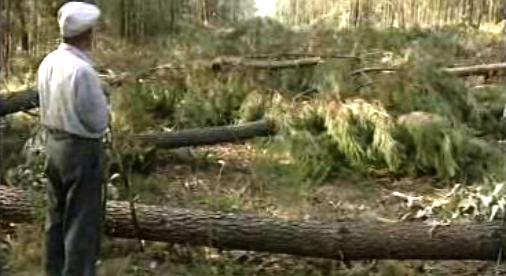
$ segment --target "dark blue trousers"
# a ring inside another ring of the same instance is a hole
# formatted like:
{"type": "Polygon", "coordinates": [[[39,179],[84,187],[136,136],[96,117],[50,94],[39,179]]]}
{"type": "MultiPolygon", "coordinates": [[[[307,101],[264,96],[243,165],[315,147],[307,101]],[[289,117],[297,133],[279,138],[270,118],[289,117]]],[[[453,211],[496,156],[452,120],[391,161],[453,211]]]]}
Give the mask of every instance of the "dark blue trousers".
{"type": "Polygon", "coordinates": [[[48,206],[46,218],[45,243],[45,272],[47,276],[95,276],[100,244],[102,217],[102,142],[97,139],[85,139],[58,131],[48,130],[46,151],[48,156],[47,173],[50,183],[47,188],[48,206]]]}

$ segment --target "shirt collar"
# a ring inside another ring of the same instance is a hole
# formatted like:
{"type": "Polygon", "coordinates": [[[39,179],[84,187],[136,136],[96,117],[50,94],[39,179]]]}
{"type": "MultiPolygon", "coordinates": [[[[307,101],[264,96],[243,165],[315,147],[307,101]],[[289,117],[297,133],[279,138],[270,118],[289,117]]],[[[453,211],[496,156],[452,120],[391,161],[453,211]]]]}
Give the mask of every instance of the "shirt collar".
{"type": "Polygon", "coordinates": [[[65,43],[61,43],[58,49],[60,50],[64,50],[70,52],[74,55],[81,59],[92,66],[94,66],[94,62],[91,59],[86,53],[82,51],[78,48],[69,44],[65,43]]]}

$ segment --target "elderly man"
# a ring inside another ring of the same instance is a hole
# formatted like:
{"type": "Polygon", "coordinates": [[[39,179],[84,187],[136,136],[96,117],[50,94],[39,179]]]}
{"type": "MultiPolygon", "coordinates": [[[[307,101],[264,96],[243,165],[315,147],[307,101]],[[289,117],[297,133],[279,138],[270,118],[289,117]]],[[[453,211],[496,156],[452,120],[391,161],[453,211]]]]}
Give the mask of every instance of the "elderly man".
{"type": "Polygon", "coordinates": [[[101,139],[108,126],[108,113],[107,100],[102,90],[99,79],[89,55],[92,47],[93,31],[99,20],[101,12],[95,5],[79,2],[68,2],[58,11],[58,21],[63,42],[58,49],[48,55],[41,64],[38,73],[38,87],[41,111],[41,122],[47,132],[47,143],[46,147],[48,156],[47,173],[50,183],[47,188],[48,196],[48,208],[46,226],[45,261],[45,271],[47,276],[91,276],[96,274],[96,265],[100,245],[102,166],[102,148],[101,139]]]}

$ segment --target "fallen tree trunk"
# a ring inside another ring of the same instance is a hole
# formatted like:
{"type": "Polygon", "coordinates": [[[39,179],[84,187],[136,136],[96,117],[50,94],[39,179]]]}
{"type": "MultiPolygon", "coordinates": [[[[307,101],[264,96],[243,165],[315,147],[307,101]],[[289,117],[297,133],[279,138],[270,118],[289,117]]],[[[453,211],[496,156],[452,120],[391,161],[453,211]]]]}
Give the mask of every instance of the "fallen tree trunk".
{"type": "Polygon", "coordinates": [[[132,135],[127,138],[156,146],[157,148],[168,149],[195,146],[213,145],[225,143],[232,143],[255,138],[258,137],[267,137],[276,134],[277,130],[274,122],[265,120],[236,126],[211,127],[207,128],[185,130],[163,133],[151,133],[132,135]]]}
{"type": "MultiPolygon", "coordinates": [[[[161,132],[127,135],[129,134],[122,134],[115,136],[119,140],[142,143],[153,146],[159,149],[173,149],[185,147],[191,147],[231,143],[235,143],[256,138],[265,137],[276,135],[277,131],[276,125],[273,121],[265,120],[248,123],[238,125],[226,126],[192,129],[169,132],[161,132]]],[[[26,141],[31,137],[27,134],[11,137],[9,137],[10,141],[17,140],[21,142],[26,141]]]]}
{"type": "Polygon", "coordinates": [[[255,55],[247,56],[244,58],[251,59],[289,59],[310,58],[333,59],[347,59],[360,60],[360,58],[355,56],[348,55],[328,54],[323,54],[301,53],[280,53],[278,54],[259,54],[255,55]]]}
{"type": "MultiPolygon", "coordinates": [[[[487,64],[471,66],[461,67],[445,68],[441,70],[446,73],[457,77],[480,76],[486,76],[496,74],[506,70],[506,63],[499,63],[495,64],[487,64]]],[[[396,72],[399,68],[385,67],[370,67],[368,68],[362,68],[352,72],[351,74],[352,76],[368,73],[396,72]]]]}
{"type": "Polygon", "coordinates": [[[260,69],[275,70],[291,68],[298,68],[311,66],[315,66],[324,63],[323,59],[319,57],[311,57],[292,60],[261,60],[247,59],[231,57],[221,57],[223,58],[218,58],[212,61],[210,65],[211,68],[216,71],[229,69],[239,67],[254,69],[260,69]]]}
{"type": "Polygon", "coordinates": [[[447,68],[443,70],[452,75],[461,77],[474,76],[487,76],[492,74],[501,72],[506,70],[506,63],[499,63],[495,64],[488,64],[472,66],[464,67],[447,68]]]}
{"type": "Polygon", "coordinates": [[[27,90],[8,94],[8,96],[2,98],[2,103],[0,107],[0,116],[4,116],[23,111],[27,111],[39,107],[39,99],[37,91],[33,89],[29,89],[27,90]]]}
{"type": "MultiPolygon", "coordinates": [[[[220,57],[210,61],[208,60],[197,61],[193,66],[195,68],[200,68],[211,69],[214,71],[224,71],[239,68],[244,68],[258,70],[279,70],[293,68],[312,67],[324,63],[323,57],[303,57],[298,59],[284,60],[261,60],[253,58],[231,57],[220,57]]],[[[137,78],[144,78],[157,71],[162,70],[178,72],[179,74],[184,73],[185,68],[177,66],[171,63],[158,66],[138,75],[137,78]]]]}
{"type": "MultiPolygon", "coordinates": [[[[402,260],[414,259],[435,260],[493,260],[497,258],[505,237],[500,223],[488,223],[465,225],[442,226],[431,233],[429,225],[414,222],[379,224],[352,222],[326,222],[290,221],[233,214],[168,208],[156,206],[137,205],[137,215],[140,227],[140,235],[143,240],[174,243],[197,246],[208,246],[226,249],[246,250],[345,260],[395,259],[402,260]]],[[[33,195],[14,188],[0,186],[0,217],[2,221],[17,223],[31,223],[36,217],[37,207],[34,203],[33,195]]],[[[137,238],[137,233],[131,219],[127,202],[108,202],[105,229],[107,234],[113,237],[132,239],[137,238]]]]}
{"type": "Polygon", "coordinates": [[[369,68],[363,68],[356,70],[351,73],[352,76],[360,75],[370,73],[377,73],[390,72],[394,72],[398,70],[396,68],[380,67],[371,67],[369,68]]]}

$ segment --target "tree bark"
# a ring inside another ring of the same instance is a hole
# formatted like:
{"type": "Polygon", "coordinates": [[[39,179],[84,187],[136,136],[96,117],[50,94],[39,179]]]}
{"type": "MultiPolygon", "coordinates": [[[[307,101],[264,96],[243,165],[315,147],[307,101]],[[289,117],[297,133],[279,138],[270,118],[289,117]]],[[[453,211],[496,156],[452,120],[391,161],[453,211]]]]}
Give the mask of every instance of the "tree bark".
{"type": "Polygon", "coordinates": [[[506,63],[497,63],[495,64],[488,64],[472,66],[464,67],[447,68],[443,70],[452,75],[460,77],[477,76],[481,75],[485,76],[493,74],[502,73],[506,70],[506,63]]]}
{"type": "MultiPolygon", "coordinates": [[[[454,76],[458,77],[479,76],[484,76],[502,73],[506,70],[506,63],[498,63],[494,64],[487,64],[471,66],[459,67],[447,68],[443,68],[442,71],[454,76]]],[[[369,68],[364,68],[356,70],[351,73],[353,75],[360,75],[360,74],[376,72],[378,73],[385,72],[394,72],[399,69],[391,67],[371,67],[369,68]]]]}
{"type": "Polygon", "coordinates": [[[0,116],[4,116],[23,111],[27,111],[39,107],[39,102],[38,91],[31,89],[29,89],[24,91],[12,93],[2,99],[2,105],[0,109],[0,116]]]}
{"type": "Polygon", "coordinates": [[[232,143],[259,137],[268,137],[276,134],[277,130],[274,122],[270,121],[259,121],[236,126],[211,127],[207,128],[184,130],[165,133],[149,133],[130,136],[131,140],[138,141],[151,145],[154,145],[158,148],[163,149],[170,149],[184,147],[194,146],[213,145],[225,143],[232,143]]]}
{"type": "Polygon", "coordinates": [[[355,56],[348,55],[328,54],[323,54],[301,53],[297,53],[293,52],[295,53],[290,53],[268,54],[260,54],[248,56],[244,57],[247,59],[252,59],[256,60],[261,59],[271,59],[275,60],[280,59],[288,59],[292,60],[302,58],[309,58],[332,59],[347,59],[360,60],[360,58],[355,56]]]}
{"type": "Polygon", "coordinates": [[[229,57],[221,57],[223,58],[218,58],[212,61],[210,67],[215,71],[233,68],[238,67],[253,69],[260,69],[275,70],[291,68],[296,68],[321,65],[323,61],[321,57],[314,57],[304,58],[293,60],[280,61],[258,60],[250,60],[241,58],[229,57]]]}
{"type": "MultiPolygon", "coordinates": [[[[486,223],[463,225],[440,226],[431,233],[431,226],[418,222],[389,223],[385,224],[358,222],[337,222],[291,221],[272,218],[265,218],[229,213],[210,212],[141,205],[137,205],[137,214],[140,227],[140,235],[143,240],[174,243],[196,246],[207,246],[227,249],[246,250],[343,260],[393,259],[402,260],[416,259],[421,260],[493,260],[497,258],[505,238],[503,226],[499,223],[486,223]]],[[[13,188],[0,186],[0,217],[2,221],[16,223],[30,223],[34,221],[41,206],[35,205],[35,195],[13,188]]],[[[107,214],[105,224],[105,232],[112,237],[132,239],[137,238],[137,233],[131,219],[128,203],[110,201],[107,206],[107,214]]]]}

